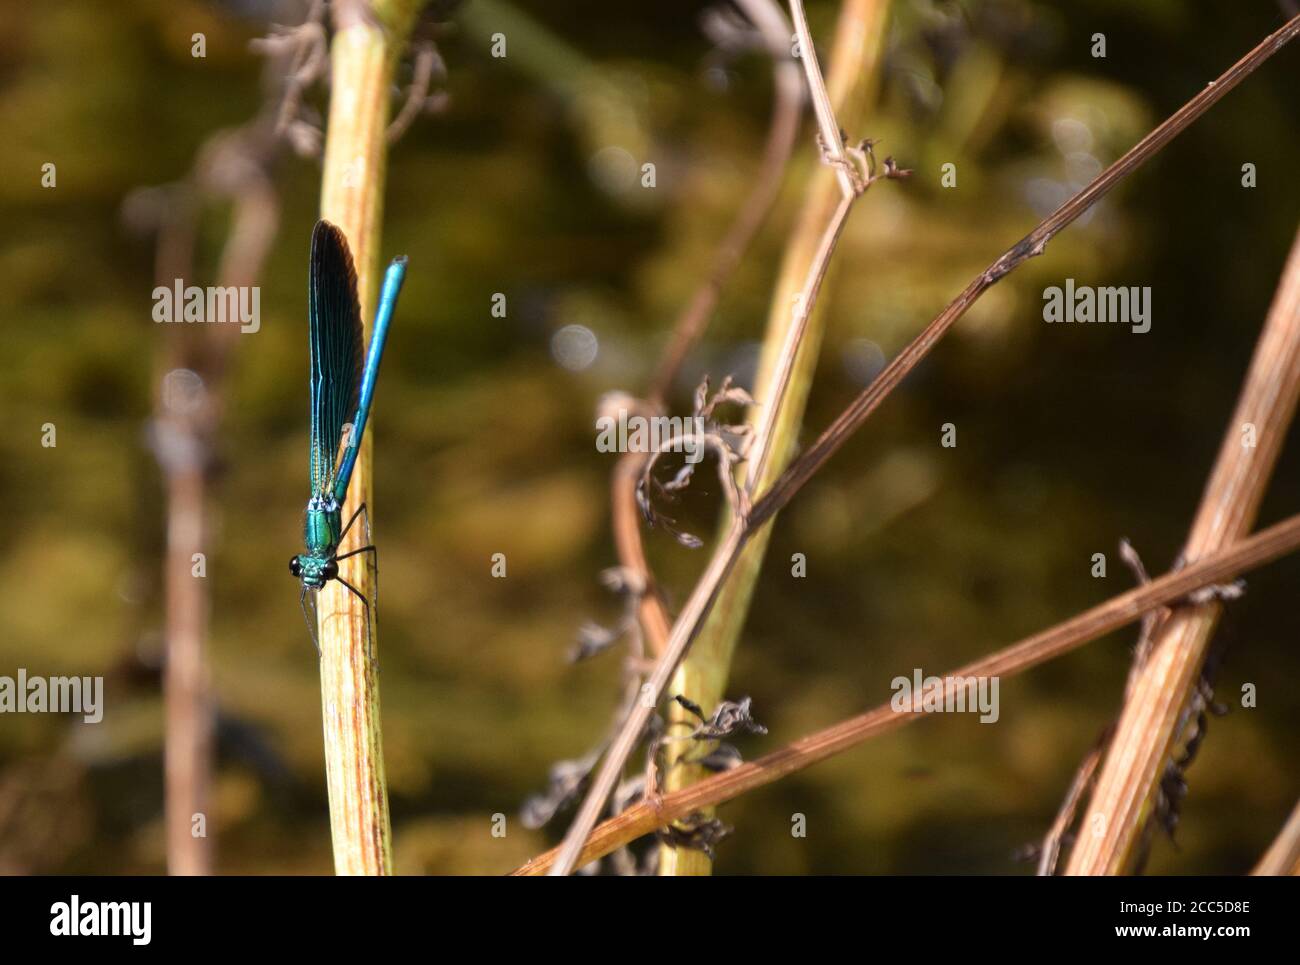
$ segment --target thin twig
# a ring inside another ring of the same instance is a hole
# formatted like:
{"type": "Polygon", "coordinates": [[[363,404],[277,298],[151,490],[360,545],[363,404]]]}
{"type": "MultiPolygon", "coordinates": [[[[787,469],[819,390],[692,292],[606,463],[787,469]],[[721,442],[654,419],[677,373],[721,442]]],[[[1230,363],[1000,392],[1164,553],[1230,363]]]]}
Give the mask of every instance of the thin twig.
{"type": "MultiPolygon", "coordinates": [[[[773,60],[774,97],[768,133],[757,178],[716,253],[709,276],[701,284],[675,322],[669,344],[651,382],[646,402],[656,412],[661,410],[684,361],[703,334],[726,285],[774,205],[797,132],[803,88],[799,70],[788,54],[789,25],[775,0],[742,0],[741,6],[757,27],[773,60]]],[[[611,479],[611,516],[615,544],[621,565],[639,576],[643,588],[638,601],[639,619],[652,655],[658,657],[666,645],[672,622],[645,555],[635,494],[648,454],[628,451],[619,458],[611,479]]]]}
{"type": "MultiPolygon", "coordinates": [[[[1045,836],[1041,847],[1037,872],[1037,876],[1054,876],[1061,849],[1069,829],[1073,826],[1079,805],[1091,785],[1103,753],[1113,731],[1113,726],[1106,728],[1092,746],[1079,766],[1065,798],[1051,827],[1045,836]]],[[[1148,611],[1143,620],[1153,611],[1148,611]]]]}
{"type": "Polygon", "coordinates": [[[857,196],[851,193],[841,199],[823,233],[803,287],[796,299],[794,316],[778,359],[771,398],[764,401],[750,454],[751,468],[747,475],[749,492],[753,493],[761,484],[774,449],[777,429],[798,356],[831,259],[857,196]]]}
{"type": "Polygon", "coordinates": [[[1300,32],[1299,15],[1263,41],[1167,119],[995,261],[948,305],[873,381],[835,421],[790,466],[752,510],[751,525],[757,526],[784,507],[805,482],[824,464],[865,421],[885,397],[919,364],[948,330],[992,285],[1029,258],[1039,255],[1054,236],[1094,205],[1122,179],[1137,169],[1300,32]]]}
{"type": "Polygon", "coordinates": [[[802,287],[795,301],[794,317],[775,367],[772,389],[764,402],[750,455],[752,469],[748,474],[750,491],[754,492],[765,482],[767,465],[772,455],[777,427],[803,341],[832,256],[855,200],[869,187],[870,181],[859,182],[852,173],[852,163],[845,153],[842,132],[822,76],[807,23],[802,0],[791,0],[790,4],[800,47],[800,51],[827,161],[835,170],[842,197],[826,225],[802,287]]]}
{"type": "Polygon", "coordinates": [[[305,156],[320,156],[320,132],[317,127],[300,117],[304,93],[328,71],[328,42],[325,22],[327,11],[324,0],[312,0],[302,23],[292,28],[274,27],[270,36],[253,40],[249,45],[252,50],[277,60],[288,59],[280,84],[275,86],[280,99],[275,122],[275,135],[288,139],[298,153],[305,156]],[[282,83],[283,91],[277,91],[282,83]]]}
{"type": "MultiPolygon", "coordinates": [[[[957,693],[960,678],[1011,677],[1063,655],[1139,619],[1151,609],[1181,601],[1200,588],[1220,583],[1300,549],[1300,517],[1299,513],[1228,548],[1111,599],[1053,627],[942,676],[945,683],[944,700],[957,693]]],[[[638,803],[594,829],[577,859],[586,864],[641,836],[697,810],[720,804],[833,756],[875,736],[925,716],[923,712],[897,711],[889,702],[796,741],[772,753],[676,792],[638,803]]],[[[532,876],[549,872],[559,859],[561,848],[557,847],[527,862],[513,873],[532,876]]]]}
{"type": "Polygon", "coordinates": [[[848,198],[856,193],[850,174],[851,164],[845,152],[842,129],[835,117],[833,108],[819,64],[814,44],[808,26],[802,0],[789,0],[799,46],[800,58],[803,63],[823,146],[835,169],[844,197],[848,198]]]}
{"type": "MultiPolygon", "coordinates": [[[[747,424],[751,430],[750,458],[757,462],[740,467],[746,481],[746,502],[776,479],[794,450],[813,379],[816,357],[827,318],[823,309],[812,312],[808,292],[813,288],[815,302],[824,306],[821,290],[829,250],[848,215],[846,187],[866,186],[856,170],[846,183],[842,176],[850,170],[825,150],[825,138],[818,136],[825,162],[813,172],[785,246],[772,296],[753,394],[764,403],[751,409],[747,424]]],[[[802,60],[812,89],[829,92],[814,103],[818,117],[830,118],[828,126],[840,130],[839,115],[849,124],[859,125],[870,104],[882,61],[890,0],[848,0],[841,7],[834,29],[828,77],[822,85],[817,61],[802,60]]],[[[672,677],[670,690],[712,706],[724,699],[732,654],[738,642],[766,552],[771,522],[747,544],[694,644],[672,677]]],[[[660,844],[659,872],[663,875],[704,875],[712,872],[712,860],[702,850],[660,844]]],[[[707,769],[681,759],[682,747],[667,746],[665,788],[675,790],[707,776],[707,769]]],[[[686,727],[685,710],[674,701],[666,708],[670,730],[686,727]]],[[[811,47],[805,24],[801,48],[811,47]]]]}
{"type": "Polygon", "coordinates": [[[426,110],[431,102],[429,93],[430,85],[435,74],[444,75],[445,69],[433,40],[424,40],[414,47],[412,79],[402,106],[387,128],[386,135],[387,142],[390,147],[398,142],[417,117],[426,110]]]}
{"type": "Polygon", "coordinates": [[[647,399],[655,407],[662,407],[684,362],[707,326],[726,283],[734,273],[776,200],[797,133],[804,90],[799,70],[789,54],[789,24],[775,0],[738,0],[739,4],[759,30],[766,48],[773,61],[773,99],[768,132],[758,173],[748,194],[715,254],[709,276],[699,287],[675,322],[669,344],[651,381],[647,399]]]}
{"type": "Polygon", "coordinates": [[[748,540],[762,524],[779,511],[860,426],[888,394],[986,290],[1029,258],[1042,253],[1049,240],[1104,196],[1116,183],[1152,156],[1300,31],[1299,15],[1269,37],[1210,84],[986,269],[916,337],[805,453],[799,456],[753,507],[746,521],[737,518],[722,540],[672,630],[666,648],[644,690],[644,695],[606,756],[588,793],[568,830],[552,874],[569,874],[583,850],[583,846],[676,667],[691,645],[748,540]]]}

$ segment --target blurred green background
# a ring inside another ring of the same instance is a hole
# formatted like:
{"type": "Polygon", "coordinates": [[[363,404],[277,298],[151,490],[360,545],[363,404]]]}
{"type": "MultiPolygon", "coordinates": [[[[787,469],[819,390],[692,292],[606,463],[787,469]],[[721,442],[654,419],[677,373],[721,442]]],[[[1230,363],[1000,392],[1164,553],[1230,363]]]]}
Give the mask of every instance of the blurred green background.
{"type": "MultiPolygon", "coordinates": [[[[583,755],[605,728],[618,693],[619,651],[573,666],[565,660],[582,621],[615,622],[620,608],[596,577],[614,562],[606,493],[614,457],[596,452],[592,419],[603,392],[643,390],[666,334],[755,173],[770,108],[770,67],[760,56],[721,57],[699,26],[704,4],[518,0],[543,33],[492,59],[485,31],[500,6],[436,10],[448,105],[416,123],[392,152],[382,253],[412,260],[376,401],[374,520],[381,561],[381,689],[396,868],[401,873],[502,873],[557,839],[562,826],[525,831],[515,815],[555,760],[583,755]],[[592,363],[576,370],[557,363],[556,332],[583,325],[599,344],[592,363]],[[654,190],[627,181],[625,167],[655,162],[654,190]],[[508,578],[490,578],[491,554],[507,554],[508,578]],[[508,296],[507,318],[490,315],[495,292],[508,296]],[[496,812],[509,815],[504,839],[489,833],[496,812]]],[[[1300,49],[1283,51],[1034,261],[996,286],[779,520],[731,680],[771,732],[740,742],[749,757],[885,700],[894,675],[944,672],[1131,586],[1114,546],[1128,535],[1156,573],[1176,556],[1213,459],[1300,213],[1295,92],[1300,49]],[[1042,289],[1069,276],[1083,284],[1152,286],[1153,329],[1042,324],[1042,289]],[[942,423],[957,423],[957,449],[939,447],[942,423]],[[1088,574],[1094,552],[1108,553],[1108,578],[1088,574]],[[790,577],[792,553],[807,554],[808,578],[790,577]],[[1258,187],[1240,185],[1245,162],[1257,165],[1258,187]]],[[[0,309],[5,347],[0,495],[7,521],[0,571],[0,674],[107,674],[106,717],[91,727],[54,715],[0,716],[0,872],[162,872],[162,481],[145,433],[174,327],[153,324],[154,239],[128,228],[122,204],[135,190],[181,179],[212,134],[252,118],[266,97],[249,41],[302,16],[296,3],[133,0],[109,4],[0,2],[0,309]],[[40,186],[44,163],[57,163],[57,188],[40,186]],[[57,448],[39,445],[47,422],[57,425],[57,448]],[[190,56],[196,31],[207,36],[206,58],[190,56]]],[[[1209,10],[1175,1],[895,3],[877,102],[863,131],[916,173],[910,182],[877,184],[855,212],[838,254],[829,326],[804,437],[810,438],[973,276],[1059,202],[1282,22],[1278,4],[1260,0],[1209,10]],[[939,167],[957,164],[958,188],[940,188],[939,167]],[[1106,34],[1107,58],[1089,55],[1095,32],[1106,34]]],[[[210,659],[221,724],[211,832],[220,873],[330,872],[316,663],[285,562],[299,548],[307,479],[305,272],[320,164],[288,154],[275,170],[283,221],[261,282],[262,331],[236,339],[212,502],[210,659]]],[[[1136,632],[1131,629],[1002,685],[1000,723],[983,726],[971,715],[927,719],[727,805],[717,872],[1032,873],[1014,853],[1048,828],[1080,759],[1117,708],[1136,632]],[[791,813],[807,815],[807,838],[790,837],[791,813]]],[[[1300,794],[1294,735],[1300,720],[1295,558],[1260,570],[1223,620],[1218,694],[1232,712],[1216,720],[1192,768],[1176,846],[1158,838],[1149,871],[1238,874],[1256,862],[1300,794]],[[1258,685],[1258,708],[1240,708],[1242,683],[1258,685]]],[[[751,379],[782,245],[817,157],[806,122],[778,204],[677,388],[679,413],[703,373],[751,379]]],[[[654,532],[647,546],[661,581],[680,604],[705,558],[654,532]]],[[[1300,435],[1290,435],[1261,522],[1296,511],[1300,435]]],[[[210,285],[230,221],[220,206],[201,218],[195,284],[210,285]]],[[[681,512],[688,530],[711,533],[719,495],[706,472],[681,512]]],[[[826,58],[838,3],[811,0],[809,18],[826,58]]]]}

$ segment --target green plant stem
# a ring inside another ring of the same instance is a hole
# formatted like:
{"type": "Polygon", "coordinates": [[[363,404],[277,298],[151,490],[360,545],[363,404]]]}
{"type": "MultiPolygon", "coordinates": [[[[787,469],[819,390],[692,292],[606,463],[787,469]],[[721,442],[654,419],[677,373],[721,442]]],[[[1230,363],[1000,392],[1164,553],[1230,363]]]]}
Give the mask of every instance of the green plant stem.
{"type": "MultiPolygon", "coordinates": [[[[394,71],[421,4],[420,0],[355,0],[335,3],[331,67],[331,96],[322,180],[321,217],[343,229],[353,253],[363,314],[368,331],[379,280],[381,226],[386,160],[386,136],[394,71]]],[[[374,621],[368,630],[365,606],[333,580],[319,593],[318,608],[325,758],[336,874],[391,874],[391,836],[383,758],[374,621]],[[374,660],[366,651],[374,646],[374,660]]],[[[346,520],[363,501],[373,516],[370,471],[374,432],[367,432],[342,514],[346,520]]],[[[373,602],[376,583],[364,553],[340,563],[340,574],[373,602]]],[[[362,545],[362,527],[355,526],[339,551],[345,553],[362,545]]]]}
{"type": "MultiPolygon", "coordinates": [[[[774,399],[782,352],[798,314],[791,309],[817,259],[826,229],[844,199],[840,169],[822,165],[816,169],[796,225],[789,240],[773,296],[754,395],[763,404],[774,399]]],[[[669,694],[683,694],[709,711],[723,698],[734,650],[746,617],[771,531],[769,524],[750,537],[701,632],[670,684],[669,694]]],[[[850,0],[841,11],[830,61],[829,94],[837,115],[850,124],[860,124],[875,83],[889,5],[888,0],[850,0]]],[[[770,458],[763,460],[755,491],[761,494],[786,466],[801,425],[825,323],[824,298],[818,298],[808,319],[770,436],[770,458]]],[[[710,875],[712,862],[703,852],[663,844],[660,848],[660,875],[710,875]]],[[[664,790],[676,791],[708,775],[701,766],[676,761],[692,749],[690,741],[667,744],[664,790]]],[[[694,719],[675,702],[668,707],[671,733],[689,733],[694,719]]],[[[751,417],[752,424],[770,414],[758,408],[751,417]]]]}

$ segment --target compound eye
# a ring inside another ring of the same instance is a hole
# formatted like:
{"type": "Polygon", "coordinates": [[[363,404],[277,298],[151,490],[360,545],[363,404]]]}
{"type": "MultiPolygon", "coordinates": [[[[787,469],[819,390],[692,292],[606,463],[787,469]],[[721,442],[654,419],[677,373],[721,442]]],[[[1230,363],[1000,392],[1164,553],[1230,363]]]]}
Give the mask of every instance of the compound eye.
{"type": "Polygon", "coordinates": [[[289,562],[289,569],[292,576],[296,577],[300,577],[301,573],[301,565],[298,556],[293,556],[289,562]]]}
{"type": "Polygon", "coordinates": [[[327,580],[337,578],[338,574],[338,563],[334,560],[330,560],[324,565],[322,573],[323,577],[327,580]]]}

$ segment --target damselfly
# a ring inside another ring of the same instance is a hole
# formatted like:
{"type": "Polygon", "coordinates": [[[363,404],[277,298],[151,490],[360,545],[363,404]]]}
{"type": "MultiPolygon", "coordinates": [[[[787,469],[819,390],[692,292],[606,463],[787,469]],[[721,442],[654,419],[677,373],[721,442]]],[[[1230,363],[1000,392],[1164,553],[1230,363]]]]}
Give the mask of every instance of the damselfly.
{"type": "Polygon", "coordinates": [[[337,580],[365,605],[368,642],[371,622],[370,600],[339,574],[339,561],[368,552],[377,569],[377,551],[371,542],[368,512],[364,501],[343,526],[341,515],[371,407],[379,366],[396,302],[405,275],[406,257],[393,259],[384,277],[368,352],[362,356],[363,335],[355,270],[346,238],[339,228],[323,220],[317,222],[312,235],[309,271],[310,400],[311,433],[309,470],[311,489],[304,530],[305,551],[290,559],[290,573],[301,581],[300,603],[319,656],[320,650],[315,617],[315,594],[330,580],[337,580]],[[339,555],[338,547],[359,516],[363,521],[366,545],[339,555]],[[309,590],[313,606],[307,607],[309,590]]]}

